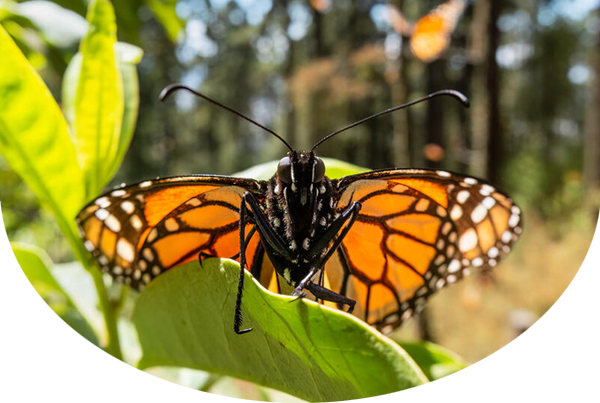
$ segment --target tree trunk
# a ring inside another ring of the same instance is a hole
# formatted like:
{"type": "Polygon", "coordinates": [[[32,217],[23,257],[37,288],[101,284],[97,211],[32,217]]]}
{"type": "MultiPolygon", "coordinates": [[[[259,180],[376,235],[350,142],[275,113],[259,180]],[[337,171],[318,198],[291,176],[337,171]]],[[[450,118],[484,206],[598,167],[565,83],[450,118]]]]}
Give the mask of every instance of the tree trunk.
{"type": "Polygon", "coordinates": [[[499,113],[499,68],[496,61],[496,53],[499,41],[499,33],[496,22],[500,12],[500,3],[492,0],[480,0],[473,5],[473,20],[471,28],[471,38],[470,55],[473,66],[472,99],[472,151],[470,160],[471,172],[476,175],[486,177],[494,182],[498,182],[502,156],[502,131],[499,113]]]}

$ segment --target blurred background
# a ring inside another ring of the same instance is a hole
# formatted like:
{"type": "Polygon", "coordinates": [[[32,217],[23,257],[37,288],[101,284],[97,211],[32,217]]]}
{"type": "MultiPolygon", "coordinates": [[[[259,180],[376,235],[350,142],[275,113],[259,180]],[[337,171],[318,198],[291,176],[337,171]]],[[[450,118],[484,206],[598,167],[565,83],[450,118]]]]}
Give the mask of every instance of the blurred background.
{"type": "MultiPolygon", "coordinates": [[[[572,280],[589,247],[600,204],[600,0],[447,1],[431,0],[358,1],[338,0],[136,0],[115,2],[119,40],[141,46],[145,53],[139,67],[141,101],[135,137],[113,184],[134,182],[153,177],[195,173],[230,174],[283,156],[287,150],[280,142],[241,119],[182,92],[163,104],[157,100],[163,86],[180,81],[276,130],[296,148],[305,149],[330,132],[366,116],[443,88],[458,89],[470,98],[472,107],[466,110],[450,98],[441,98],[370,121],[323,144],[318,153],[372,169],[391,167],[439,167],[487,178],[511,195],[524,211],[524,233],[511,255],[495,271],[473,276],[433,296],[426,310],[392,335],[399,339],[426,339],[444,345],[471,364],[499,349],[531,325],[550,308],[572,280]]],[[[60,103],[62,77],[86,30],[86,0],[34,1],[17,2],[0,0],[0,22],[17,42],[60,103]]],[[[0,198],[9,239],[41,245],[57,262],[71,260],[69,249],[50,214],[41,209],[35,196],[0,157],[0,198]]],[[[230,388],[216,386],[214,391],[231,395],[230,388]]]]}

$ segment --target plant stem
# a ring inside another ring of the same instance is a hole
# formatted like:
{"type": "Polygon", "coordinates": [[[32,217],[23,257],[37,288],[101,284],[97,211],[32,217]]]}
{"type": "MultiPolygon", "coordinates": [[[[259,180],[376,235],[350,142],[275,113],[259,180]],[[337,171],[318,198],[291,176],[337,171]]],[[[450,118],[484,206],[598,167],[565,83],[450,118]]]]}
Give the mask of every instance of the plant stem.
{"type": "Polygon", "coordinates": [[[114,308],[109,302],[108,296],[101,272],[91,260],[88,255],[87,251],[83,250],[83,245],[80,239],[75,235],[76,231],[74,225],[72,225],[60,215],[56,214],[59,225],[62,231],[67,237],[71,245],[73,251],[76,257],[90,274],[93,279],[100,307],[104,320],[107,336],[107,344],[104,350],[116,358],[122,360],[122,355],[120,347],[119,336],[117,328],[117,316],[114,308]]]}
{"type": "Polygon", "coordinates": [[[108,340],[106,351],[110,354],[119,359],[122,359],[117,324],[117,319],[115,311],[109,302],[104,282],[102,277],[102,273],[94,267],[88,269],[94,281],[94,283],[99,300],[99,302],[104,319],[107,332],[108,340]]]}

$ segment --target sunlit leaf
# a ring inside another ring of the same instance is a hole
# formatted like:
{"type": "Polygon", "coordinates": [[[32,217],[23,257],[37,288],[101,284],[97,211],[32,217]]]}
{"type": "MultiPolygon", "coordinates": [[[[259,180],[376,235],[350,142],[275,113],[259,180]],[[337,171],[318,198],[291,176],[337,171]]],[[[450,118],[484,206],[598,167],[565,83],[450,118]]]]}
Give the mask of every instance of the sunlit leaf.
{"type": "Polygon", "coordinates": [[[141,61],[143,54],[142,49],[136,46],[124,43],[116,43],[116,49],[119,63],[119,67],[123,82],[124,111],[121,130],[117,152],[113,161],[109,161],[110,170],[108,174],[109,181],[114,176],[121,164],[134,134],[138,114],[139,104],[139,80],[136,65],[141,61]]]}
{"type": "Polygon", "coordinates": [[[62,315],[51,315],[44,312],[36,322],[20,318],[18,323],[20,329],[32,339],[40,343],[54,348],[65,355],[74,366],[89,371],[105,390],[116,390],[114,379],[106,351],[99,345],[95,335],[77,311],[71,309],[62,315]]]}
{"type": "Polygon", "coordinates": [[[83,178],[69,134],[67,124],[57,104],[45,85],[4,29],[0,26],[0,95],[0,150],[10,165],[34,191],[40,200],[54,212],[63,230],[74,228],[73,219],[84,201],[83,178]]]}
{"type": "Polygon", "coordinates": [[[175,10],[176,1],[147,0],[146,3],[163,26],[170,40],[175,41],[184,26],[184,22],[179,18],[175,10]]]}
{"type": "Polygon", "coordinates": [[[115,51],[116,35],[116,26],[113,8],[109,0],[95,0],[89,7],[88,16],[89,30],[81,44],[81,66],[74,104],[74,121],[75,143],[80,164],[84,170],[88,197],[96,196],[110,179],[109,175],[115,168],[111,165],[115,162],[118,151],[124,110],[123,85],[115,51]]]}
{"type": "MultiPolygon", "coordinates": [[[[117,152],[112,160],[108,159],[104,162],[112,168],[106,176],[112,178],[120,166],[133,136],[137,119],[139,106],[139,80],[136,65],[140,62],[143,55],[143,50],[136,46],[118,41],[115,45],[119,68],[123,84],[124,111],[117,152]]],[[[81,53],[77,53],[72,59],[65,73],[63,81],[63,110],[68,122],[73,128],[75,111],[74,109],[76,92],[80,75],[82,58],[81,53]]]]}
{"type": "Polygon", "coordinates": [[[140,295],[133,317],[144,355],[138,366],[142,368],[165,365],[200,369],[251,381],[312,401],[327,401],[353,399],[388,393],[412,387],[426,382],[426,378],[410,357],[396,344],[353,316],[304,300],[293,301],[292,297],[274,294],[265,290],[246,272],[243,303],[244,325],[253,327],[254,331],[240,336],[233,331],[233,316],[240,265],[230,260],[206,259],[202,267],[195,261],[168,271],[154,280],[140,295]]]}
{"type": "Polygon", "coordinates": [[[558,376],[544,370],[534,369],[510,369],[488,368],[465,364],[459,357],[439,346],[429,343],[399,343],[420,367],[436,388],[446,403],[527,403],[531,402],[542,403],[561,403],[565,402],[592,403],[600,403],[600,397],[586,386],[566,377],[558,376]]]}
{"type": "Polygon", "coordinates": [[[61,287],[52,276],[48,270],[51,264],[50,259],[42,249],[33,246],[29,246],[21,244],[0,242],[0,296],[14,287],[36,281],[44,284],[58,291],[62,292],[61,287]]]}
{"type": "Polygon", "coordinates": [[[87,30],[87,23],[80,15],[68,9],[49,1],[29,1],[18,4],[14,9],[15,13],[26,18],[35,26],[42,37],[55,47],[67,48],[79,42],[87,30]]]}

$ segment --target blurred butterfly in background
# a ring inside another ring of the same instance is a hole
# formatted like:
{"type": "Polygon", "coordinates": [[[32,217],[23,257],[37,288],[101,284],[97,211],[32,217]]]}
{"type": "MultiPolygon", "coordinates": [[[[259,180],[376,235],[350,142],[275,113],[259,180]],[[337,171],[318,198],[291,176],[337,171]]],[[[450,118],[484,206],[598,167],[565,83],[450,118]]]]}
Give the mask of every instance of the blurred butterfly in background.
{"type": "Polygon", "coordinates": [[[435,60],[449,47],[451,36],[467,4],[466,0],[449,0],[436,8],[413,24],[406,20],[403,15],[397,7],[391,4],[386,4],[387,17],[389,22],[395,31],[405,37],[410,38],[410,48],[413,55],[418,59],[425,62],[430,62],[435,60]]]}
{"type": "Polygon", "coordinates": [[[368,117],[324,137],[308,151],[296,151],[276,133],[231,109],[178,83],[164,89],[161,99],[178,89],[185,89],[244,118],[280,139],[289,149],[270,181],[211,175],[193,175],[151,180],[111,190],[87,205],[77,217],[86,249],[96,258],[102,269],[118,281],[140,290],[162,273],[184,263],[210,256],[237,259],[241,266],[233,325],[237,334],[252,330],[241,328],[244,268],[271,291],[309,298],[338,309],[343,309],[385,332],[389,332],[423,308],[426,299],[437,290],[468,275],[473,268],[484,269],[494,267],[511,248],[521,231],[521,213],[511,199],[486,181],[442,170],[410,169],[391,169],[368,172],[332,180],[326,176],[324,163],[314,151],[324,141],[363,122],[437,96],[452,96],[469,106],[465,96],[455,91],[443,90],[368,117]]]}

